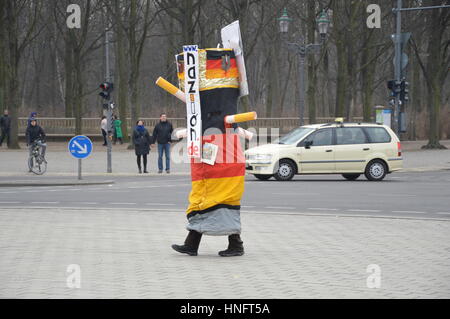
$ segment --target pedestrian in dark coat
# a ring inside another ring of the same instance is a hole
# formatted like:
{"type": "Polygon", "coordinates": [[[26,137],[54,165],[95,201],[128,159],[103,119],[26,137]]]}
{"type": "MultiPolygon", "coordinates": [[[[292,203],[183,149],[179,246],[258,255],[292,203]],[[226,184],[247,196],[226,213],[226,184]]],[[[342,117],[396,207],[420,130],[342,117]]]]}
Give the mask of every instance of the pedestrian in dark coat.
{"type": "Polygon", "coordinates": [[[173,127],[171,123],[167,121],[167,117],[165,113],[160,114],[160,121],[154,128],[152,136],[153,140],[153,144],[158,143],[158,173],[162,174],[163,170],[163,155],[165,152],[166,162],[166,173],[170,174],[170,149],[172,140],[171,139],[171,135],[173,131],[173,127]]]}
{"type": "Polygon", "coordinates": [[[5,138],[8,148],[10,144],[10,138],[11,122],[11,118],[9,115],[9,114],[8,110],[4,110],[4,114],[0,119],[0,129],[1,133],[0,140],[0,148],[2,144],[4,140],[5,138]]]}
{"type": "Polygon", "coordinates": [[[142,173],[141,158],[143,159],[144,173],[148,173],[147,168],[147,157],[150,151],[151,138],[147,129],[146,129],[142,120],[139,120],[134,130],[133,135],[133,143],[135,146],[135,153],[137,157],[137,162],[139,173],[142,173]]]}

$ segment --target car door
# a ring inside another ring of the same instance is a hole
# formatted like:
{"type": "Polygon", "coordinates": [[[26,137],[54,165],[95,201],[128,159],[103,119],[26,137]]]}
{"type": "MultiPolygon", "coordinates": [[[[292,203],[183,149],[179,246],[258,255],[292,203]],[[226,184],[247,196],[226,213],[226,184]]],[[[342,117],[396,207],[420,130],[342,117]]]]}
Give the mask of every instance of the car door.
{"type": "Polygon", "coordinates": [[[364,172],[366,164],[366,158],[370,151],[370,145],[366,135],[362,127],[336,127],[336,139],[335,154],[336,172],[341,173],[360,173],[364,172]]]}
{"type": "Polygon", "coordinates": [[[324,129],[320,129],[306,137],[299,145],[300,155],[299,161],[300,169],[300,173],[332,173],[335,171],[334,156],[333,133],[333,128],[326,128],[324,129]]]}

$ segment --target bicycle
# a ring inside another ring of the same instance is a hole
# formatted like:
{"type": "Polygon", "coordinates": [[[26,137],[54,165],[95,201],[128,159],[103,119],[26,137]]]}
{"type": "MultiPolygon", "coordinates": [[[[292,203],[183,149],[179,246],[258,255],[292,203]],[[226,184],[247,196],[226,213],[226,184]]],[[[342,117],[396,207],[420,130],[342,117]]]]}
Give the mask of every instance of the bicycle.
{"type": "Polygon", "coordinates": [[[31,147],[32,147],[31,154],[29,157],[28,162],[28,166],[30,171],[37,175],[41,175],[45,173],[47,169],[47,162],[44,157],[41,153],[41,147],[38,142],[43,142],[39,140],[35,142],[34,142],[31,147]]]}

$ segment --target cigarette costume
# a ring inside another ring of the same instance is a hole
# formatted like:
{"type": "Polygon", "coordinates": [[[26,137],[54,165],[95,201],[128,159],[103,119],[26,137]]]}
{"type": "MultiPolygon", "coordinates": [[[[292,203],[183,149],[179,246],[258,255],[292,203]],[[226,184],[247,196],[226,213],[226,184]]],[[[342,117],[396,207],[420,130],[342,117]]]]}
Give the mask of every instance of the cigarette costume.
{"type": "MultiPolygon", "coordinates": [[[[212,144],[217,146],[217,153],[214,165],[207,164],[195,158],[191,159],[192,190],[189,197],[189,206],[187,210],[187,216],[189,223],[186,229],[209,235],[225,235],[240,234],[241,230],[240,217],[240,200],[244,191],[245,161],[238,136],[230,130],[233,127],[229,124],[225,125],[225,116],[237,114],[237,103],[239,95],[238,73],[234,53],[229,49],[209,49],[199,51],[200,95],[202,122],[202,147],[205,148],[205,144],[212,144]],[[222,61],[228,61],[229,65],[226,72],[222,67],[222,61]],[[216,130],[216,134],[207,134],[211,130],[216,130]],[[229,129],[228,135],[226,131],[226,125],[229,129]]],[[[179,77],[180,83],[184,83],[184,70],[180,68],[179,77]]],[[[179,66],[183,64],[183,54],[177,57],[179,66]]],[[[180,87],[184,91],[184,84],[180,87]]]]}
{"type": "MultiPolygon", "coordinates": [[[[192,48],[198,55],[198,68],[191,67],[188,56],[185,52],[176,56],[178,69],[179,89],[160,77],[156,84],[186,103],[188,115],[188,129],[181,134],[188,137],[188,153],[191,158],[191,167],[192,189],[189,196],[189,205],[186,212],[188,221],[187,229],[189,233],[183,245],[171,245],[178,252],[196,255],[202,235],[221,236],[229,236],[229,245],[227,250],[218,253],[222,256],[241,256],[244,252],[241,237],[240,202],[244,192],[245,160],[239,136],[251,138],[246,130],[238,129],[237,123],[256,119],[256,112],[237,114],[237,104],[240,93],[240,73],[237,66],[235,53],[233,49],[200,49],[192,48]],[[196,111],[201,117],[201,136],[197,136],[196,132],[199,124],[196,111]],[[200,110],[195,110],[196,106],[195,96],[198,92],[200,110]],[[198,74],[196,87],[195,80],[189,81],[186,77],[194,78],[198,74]]],[[[184,51],[191,49],[185,46],[184,51]]]]}

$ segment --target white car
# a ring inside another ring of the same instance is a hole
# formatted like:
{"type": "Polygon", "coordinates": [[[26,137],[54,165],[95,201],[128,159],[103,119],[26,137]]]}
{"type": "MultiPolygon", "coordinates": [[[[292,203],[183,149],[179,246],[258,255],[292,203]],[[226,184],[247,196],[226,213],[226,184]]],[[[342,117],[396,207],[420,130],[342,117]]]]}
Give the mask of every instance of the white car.
{"type": "Polygon", "coordinates": [[[402,169],[403,163],[402,157],[401,144],[397,136],[388,126],[371,123],[338,123],[308,125],[297,128],[273,143],[252,148],[245,152],[246,160],[246,172],[261,180],[267,180],[274,176],[276,180],[284,181],[291,180],[295,174],[340,174],[348,180],[355,180],[363,173],[367,179],[373,181],[381,181],[389,173],[402,169]]]}

